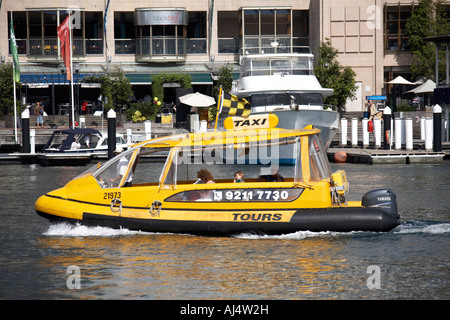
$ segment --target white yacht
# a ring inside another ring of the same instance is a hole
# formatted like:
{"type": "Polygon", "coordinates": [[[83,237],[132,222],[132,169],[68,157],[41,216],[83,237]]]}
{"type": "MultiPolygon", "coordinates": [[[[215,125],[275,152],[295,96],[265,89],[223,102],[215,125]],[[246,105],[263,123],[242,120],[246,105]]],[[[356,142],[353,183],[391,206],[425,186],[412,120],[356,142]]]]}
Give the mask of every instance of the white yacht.
{"type": "MultiPolygon", "coordinates": [[[[314,56],[310,53],[284,53],[282,54],[253,54],[241,56],[240,67],[240,79],[233,82],[232,94],[245,99],[250,102],[252,115],[270,113],[275,113],[279,120],[279,127],[290,129],[301,129],[308,125],[312,125],[321,130],[321,137],[326,148],[328,148],[338,129],[339,113],[324,105],[324,99],[333,94],[333,90],[322,87],[314,74],[313,66],[314,56]]],[[[279,158],[280,164],[294,164],[293,146],[282,146],[279,151],[279,158]]]]}

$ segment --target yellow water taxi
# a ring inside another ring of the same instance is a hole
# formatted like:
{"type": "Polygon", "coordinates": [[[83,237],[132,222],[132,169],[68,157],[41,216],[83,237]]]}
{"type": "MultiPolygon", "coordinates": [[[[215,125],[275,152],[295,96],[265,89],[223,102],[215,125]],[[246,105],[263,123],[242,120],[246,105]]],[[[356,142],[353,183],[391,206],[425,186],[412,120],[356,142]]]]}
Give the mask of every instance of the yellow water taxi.
{"type": "Polygon", "coordinates": [[[37,213],[53,222],[66,221],[79,224],[155,232],[181,233],[205,235],[231,235],[243,233],[284,234],[305,230],[314,231],[388,231],[400,224],[395,193],[389,189],[370,190],[360,201],[347,201],[348,184],[344,170],[332,173],[325,149],[319,136],[320,130],[311,126],[293,130],[277,128],[275,114],[228,120],[230,130],[201,133],[183,132],[138,143],[101,165],[95,166],[69,182],[63,187],[41,196],[34,205],[37,213]],[[294,166],[277,166],[277,147],[292,143],[297,159],[294,166]],[[250,164],[240,164],[230,160],[230,155],[247,154],[258,152],[265,155],[266,163],[250,164]],[[152,162],[149,154],[164,153],[168,155],[164,163],[152,162]],[[242,182],[235,182],[234,175],[237,168],[244,177],[242,182]],[[211,177],[202,182],[200,172],[210,171],[211,177]]]}

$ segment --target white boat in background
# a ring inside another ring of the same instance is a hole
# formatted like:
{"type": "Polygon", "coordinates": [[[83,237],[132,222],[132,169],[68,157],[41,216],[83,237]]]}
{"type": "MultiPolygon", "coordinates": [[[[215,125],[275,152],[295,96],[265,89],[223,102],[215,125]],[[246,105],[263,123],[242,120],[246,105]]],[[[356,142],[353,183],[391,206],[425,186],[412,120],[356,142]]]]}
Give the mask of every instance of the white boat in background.
{"type": "MultiPolygon", "coordinates": [[[[43,148],[42,153],[66,153],[64,154],[73,153],[94,153],[100,155],[106,155],[108,151],[108,138],[107,134],[101,134],[98,130],[89,128],[77,128],[71,129],[55,130],[43,148]],[[79,145],[73,148],[72,144],[75,140],[79,145]]],[[[129,147],[122,134],[116,133],[116,147],[121,147],[124,151],[129,147]]]]}
{"type": "MultiPolygon", "coordinates": [[[[239,80],[234,81],[231,93],[241,99],[244,98],[251,103],[251,115],[273,113],[278,117],[280,127],[288,129],[302,129],[308,125],[312,125],[321,130],[320,135],[326,148],[328,148],[338,129],[339,113],[329,108],[324,106],[324,99],[334,93],[332,89],[322,87],[314,74],[313,66],[314,56],[310,53],[284,53],[282,54],[253,54],[241,56],[240,67],[240,76],[239,80]]],[[[279,151],[279,164],[294,164],[293,146],[282,146],[279,151]]]]}

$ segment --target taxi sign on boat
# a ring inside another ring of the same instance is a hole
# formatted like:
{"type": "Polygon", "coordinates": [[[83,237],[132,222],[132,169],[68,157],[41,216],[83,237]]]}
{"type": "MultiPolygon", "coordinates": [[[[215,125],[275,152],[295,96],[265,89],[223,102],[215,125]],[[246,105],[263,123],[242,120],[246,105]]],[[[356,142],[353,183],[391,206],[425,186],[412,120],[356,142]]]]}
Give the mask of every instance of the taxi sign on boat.
{"type": "Polygon", "coordinates": [[[225,129],[230,130],[256,129],[264,129],[273,128],[277,126],[279,121],[278,117],[274,114],[257,114],[255,115],[251,115],[247,117],[241,117],[237,116],[229,117],[224,120],[224,125],[225,129]]]}

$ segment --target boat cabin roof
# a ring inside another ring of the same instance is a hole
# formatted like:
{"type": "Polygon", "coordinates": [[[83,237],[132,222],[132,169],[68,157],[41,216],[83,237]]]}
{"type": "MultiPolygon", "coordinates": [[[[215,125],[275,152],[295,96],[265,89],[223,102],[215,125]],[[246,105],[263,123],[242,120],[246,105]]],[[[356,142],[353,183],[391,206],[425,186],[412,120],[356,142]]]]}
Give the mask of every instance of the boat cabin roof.
{"type": "Polygon", "coordinates": [[[297,137],[321,133],[319,129],[310,127],[303,129],[282,129],[278,128],[256,129],[235,130],[200,133],[190,133],[174,135],[166,137],[153,139],[138,143],[131,147],[165,148],[184,147],[203,147],[233,146],[237,148],[243,143],[252,143],[269,142],[273,144],[277,143],[279,144],[283,143],[275,141],[292,140],[297,137]]]}
{"type": "MultiPolygon", "coordinates": [[[[93,175],[102,188],[114,187],[107,183],[119,175],[117,171],[124,163],[126,167],[117,182],[116,187],[124,186],[130,177],[133,177],[133,187],[135,181],[145,175],[139,168],[149,161],[142,161],[153,155],[164,156],[166,160],[161,170],[161,174],[158,181],[138,182],[142,185],[147,185],[158,183],[161,188],[177,188],[177,184],[181,181],[184,185],[193,178],[188,175],[187,166],[191,167],[189,173],[198,166],[213,164],[212,169],[229,172],[228,170],[218,169],[222,165],[229,165],[228,158],[229,152],[235,157],[249,155],[256,151],[260,154],[261,149],[270,148],[266,155],[272,157],[269,162],[261,161],[267,169],[267,165],[278,167],[278,153],[273,153],[274,147],[277,152],[277,146],[293,145],[294,155],[296,159],[295,165],[291,167],[290,181],[297,185],[302,183],[307,185],[312,181],[318,181],[331,176],[331,171],[327,157],[326,151],[320,139],[320,129],[309,126],[303,129],[288,130],[274,127],[253,129],[219,131],[202,133],[184,133],[157,138],[135,144],[126,151],[115,157],[96,169],[93,175]],[[202,159],[199,163],[191,157],[197,157],[200,154],[202,159]],[[179,177],[180,172],[185,172],[186,176],[179,177]]],[[[156,178],[154,173],[152,177],[156,178]]]]}

